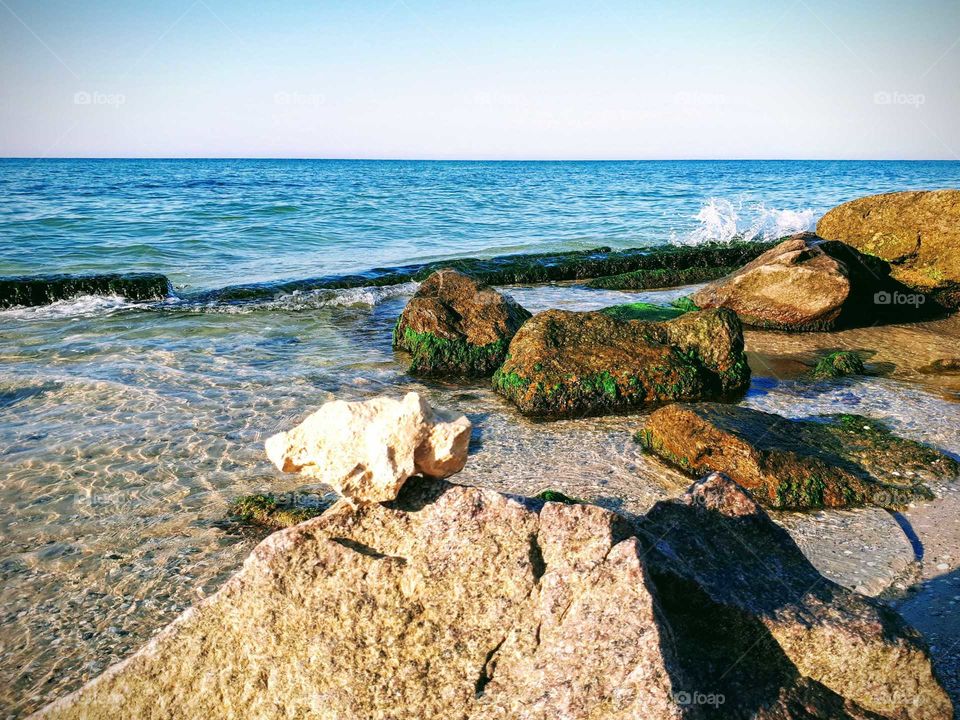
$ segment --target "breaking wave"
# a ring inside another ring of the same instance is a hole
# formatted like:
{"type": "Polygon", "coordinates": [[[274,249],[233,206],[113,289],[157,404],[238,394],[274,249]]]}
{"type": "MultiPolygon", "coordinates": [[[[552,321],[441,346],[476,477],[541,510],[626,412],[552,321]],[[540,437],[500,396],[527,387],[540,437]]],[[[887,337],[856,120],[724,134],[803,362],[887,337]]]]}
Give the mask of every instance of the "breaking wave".
{"type": "Polygon", "coordinates": [[[737,240],[770,240],[800,232],[812,230],[815,226],[816,214],[810,207],[799,210],[772,208],[761,202],[746,203],[742,199],[735,202],[722,198],[710,198],[693,218],[699,223],[695,229],[684,235],[674,235],[671,240],[674,244],[695,245],[711,242],[727,243],[737,240]]]}

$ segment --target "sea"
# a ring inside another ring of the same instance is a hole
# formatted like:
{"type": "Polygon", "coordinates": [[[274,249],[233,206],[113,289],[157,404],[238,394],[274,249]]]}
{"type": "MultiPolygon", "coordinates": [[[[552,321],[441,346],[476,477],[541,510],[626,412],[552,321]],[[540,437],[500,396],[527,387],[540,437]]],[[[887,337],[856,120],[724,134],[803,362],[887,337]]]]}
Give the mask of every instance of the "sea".
{"type": "MultiPolygon", "coordinates": [[[[778,237],[813,228],[826,209],[858,197],[887,191],[960,187],[960,162],[743,161],[609,162],[416,162],[412,161],[0,159],[0,275],[160,272],[172,280],[175,297],[142,303],[119,296],[81,296],[0,313],[0,716],[19,717],[89,679],[139,646],[186,607],[214,592],[262,537],[230,521],[227,510],[232,499],[252,491],[321,498],[326,489],[274,470],[263,455],[263,441],[333,398],[353,400],[418,390],[437,406],[463,411],[474,423],[470,462],[459,480],[530,494],[550,487],[627,512],[640,512],[683,485],[684,478],[651,464],[630,439],[642,418],[631,416],[543,423],[523,419],[483,383],[462,384],[414,379],[391,347],[391,328],[416,283],[273,295],[245,304],[183,302],[227,285],[278,282],[454,258],[597,248],[620,248],[778,237]]],[[[883,379],[852,389],[841,384],[813,394],[766,378],[752,388],[746,402],[796,417],[851,405],[895,419],[913,436],[960,453],[956,400],[883,379]]],[[[629,293],[558,284],[503,288],[529,309],[592,309],[632,300],[668,301],[691,289],[629,293]]]]}

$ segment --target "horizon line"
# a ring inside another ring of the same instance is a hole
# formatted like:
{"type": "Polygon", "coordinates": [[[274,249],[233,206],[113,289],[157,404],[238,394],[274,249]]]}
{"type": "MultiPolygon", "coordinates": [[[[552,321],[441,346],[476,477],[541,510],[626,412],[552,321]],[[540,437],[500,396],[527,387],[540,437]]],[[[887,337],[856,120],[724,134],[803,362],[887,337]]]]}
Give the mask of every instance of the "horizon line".
{"type": "Polygon", "coordinates": [[[221,160],[295,161],[360,162],[472,162],[480,163],[499,162],[531,163],[536,162],[582,162],[605,163],[630,162],[960,162],[960,158],[830,158],[764,157],[760,158],[742,157],[715,157],[611,158],[454,158],[432,157],[355,157],[265,156],[90,156],[83,155],[58,156],[3,155],[0,160],[143,160],[176,161],[196,160],[200,161],[221,160]]]}

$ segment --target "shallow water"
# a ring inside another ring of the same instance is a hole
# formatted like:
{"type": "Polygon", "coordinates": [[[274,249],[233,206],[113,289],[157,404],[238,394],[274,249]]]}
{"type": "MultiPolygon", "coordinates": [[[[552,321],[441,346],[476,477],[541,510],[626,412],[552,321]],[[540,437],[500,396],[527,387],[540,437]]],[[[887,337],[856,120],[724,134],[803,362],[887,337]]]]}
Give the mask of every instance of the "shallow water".
{"type": "MultiPolygon", "coordinates": [[[[258,538],[222,523],[229,501],[253,491],[320,490],[274,471],[262,454],[262,440],[333,397],[354,400],[417,389],[439,406],[462,410],[475,422],[470,462],[458,480],[531,495],[548,487],[633,514],[682,490],[689,480],[645,458],[631,439],[644,415],[543,423],[523,419],[483,383],[468,386],[425,383],[405,375],[403,359],[390,349],[391,327],[415,285],[284,295],[248,308],[129,302],[119,297],[77,298],[42,307],[0,311],[0,574],[0,708],[16,717],[75,687],[129,652],[233,571],[258,538]]],[[[347,271],[441,257],[603,245],[632,246],[667,240],[723,239],[758,228],[775,234],[812,223],[814,212],[856,195],[883,189],[960,184],[960,163],[652,163],[488,165],[470,164],[203,163],[0,161],[0,273],[155,269],[192,288],[347,271]]],[[[960,408],[953,379],[918,372],[931,359],[955,354],[960,328],[954,322],[798,337],[751,332],[747,339],[757,373],[747,404],[794,417],[849,410],[888,419],[903,434],[960,454],[960,408]],[[817,351],[831,345],[878,351],[869,361],[881,376],[816,384],[798,377],[817,351]]],[[[562,284],[506,289],[533,312],[551,307],[588,309],[634,300],[668,301],[691,290],[627,293],[562,284]]],[[[849,541],[849,527],[832,515],[819,527],[809,517],[795,521],[796,536],[830,535],[839,546],[849,541]]],[[[824,571],[855,584],[871,573],[867,551],[854,546],[848,567],[825,560],[824,571]]],[[[870,554],[900,552],[899,538],[874,542],[870,554]]],[[[882,514],[869,520],[878,533],[888,532],[882,514]]]]}

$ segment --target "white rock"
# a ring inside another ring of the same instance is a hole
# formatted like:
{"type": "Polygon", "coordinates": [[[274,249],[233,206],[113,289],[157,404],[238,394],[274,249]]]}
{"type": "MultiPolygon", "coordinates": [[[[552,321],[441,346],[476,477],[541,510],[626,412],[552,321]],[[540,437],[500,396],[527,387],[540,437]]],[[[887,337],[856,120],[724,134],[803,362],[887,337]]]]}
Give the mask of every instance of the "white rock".
{"type": "Polygon", "coordinates": [[[466,461],[471,425],[467,418],[435,410],[416,393],[410,392],[400,401],[390,398],[376,398],[362,402],[333,401],[324,405],[292,430],[277,434],[267,439],[265,446],[269,459],[283,472],[299,472],[333,487],[338,492],[356,505],[393,500],[407,479],[416,474],[442,479],[462,470],[466,461]]]}

